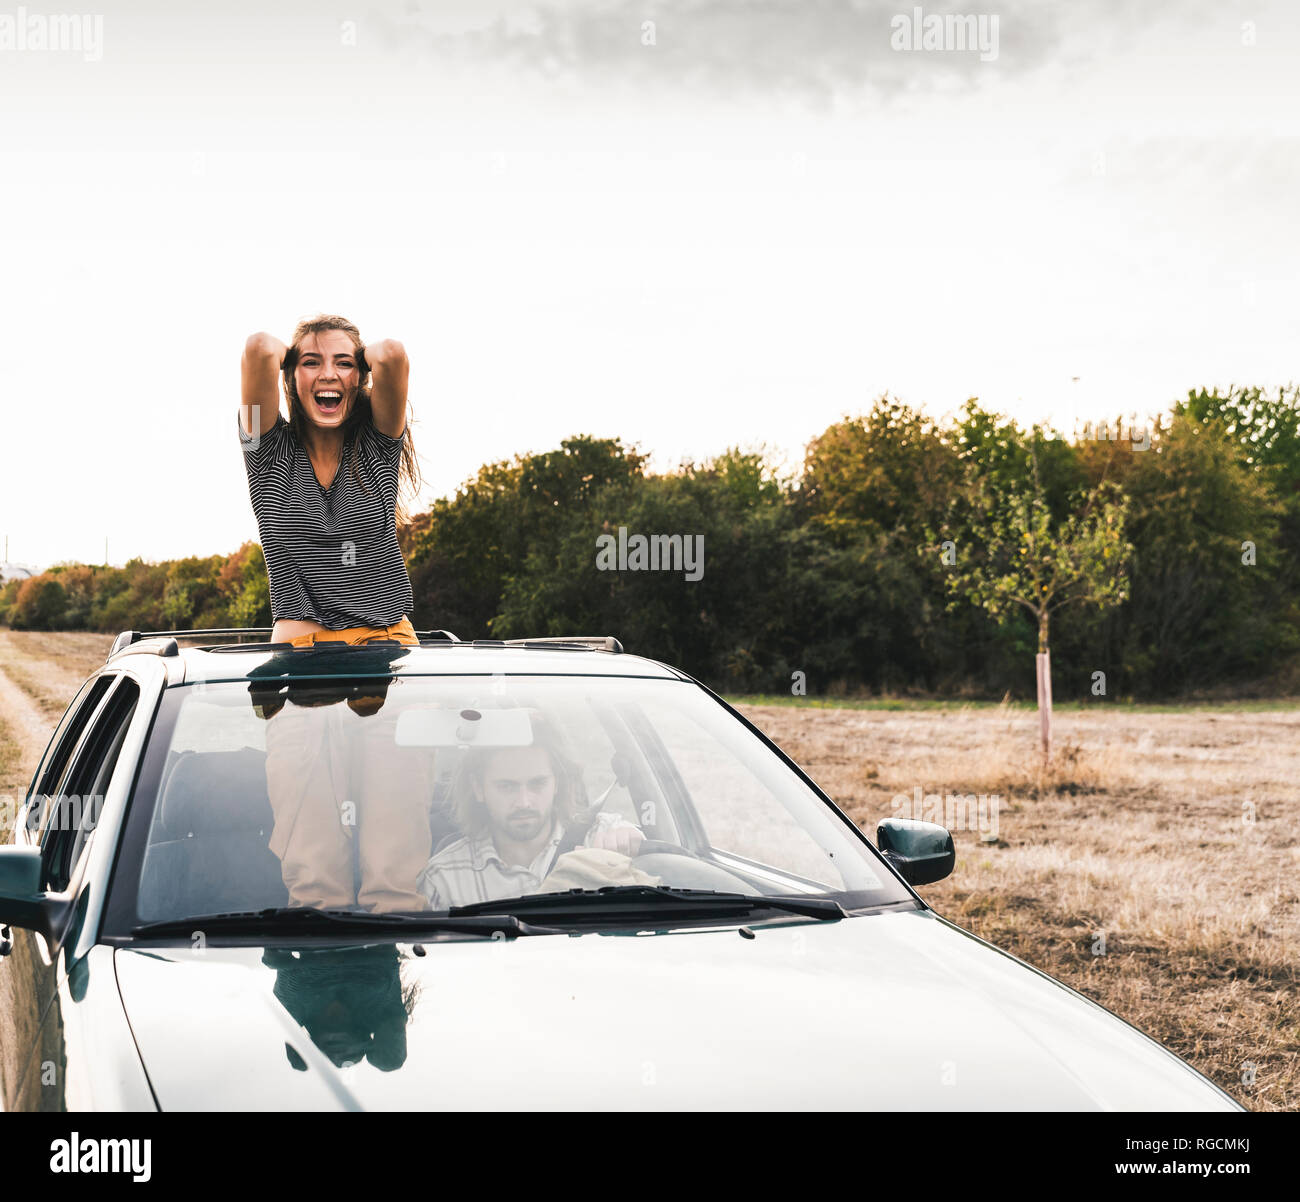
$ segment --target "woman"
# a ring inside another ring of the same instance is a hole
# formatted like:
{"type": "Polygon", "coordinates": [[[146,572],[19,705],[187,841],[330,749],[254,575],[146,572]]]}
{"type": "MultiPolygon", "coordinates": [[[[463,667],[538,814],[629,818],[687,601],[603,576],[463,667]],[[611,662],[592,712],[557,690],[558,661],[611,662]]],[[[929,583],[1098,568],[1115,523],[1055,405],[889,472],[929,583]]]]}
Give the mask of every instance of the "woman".
{"type": "MultiPolygon", "coordinates": [[[[323,315],[300,322],[288,347],[266,332],[249,337],[243,354],[240,440],[269,579],[274,641],[305,649],[320,641],[418,643],[408,615],[413,603],[410,580],[395,532],[401,483],[418,488],[418,472],[407,424],[408,359],[400,342],[363,343],[356,326],[340,317],[323,315]],[[287,422],[278,410],[281,379],[289,411],[287,422]]],[[[269,847],[280,858],[290,904],[333,908],[357,903],[372,910],[423,909],[427,903],[414,881],[429,857],[428,803],[432,779],[427,753],[394,745],[393,723],[351,703],[347,718],[341,705],[323,710],[286,706],[267,727],[268,790],[276,821],[269,847]],[[359,834],[360,890],[354,889],[351,842],[359,834]]]]}
{"type": "Polygon", "coordinates": [[[411,585],[395,533],[400,480],[418,489],[418,471],[406,421],[409,364],[402,344],[391,340],[365,346],[356,327],[340,317],[322,316],[300,322],[288,347],[268,333],[254,334],[246,343],[242,364],[241,440],[270,583],[274,640],[308,646],[321,631],[350,642],[366,641],[357,631],[383,628],[384,636],[416,642],[408,617],[412,602],[411,585]],[[290,412],[287,423],[279,413],[280,376],[290,412]]]}

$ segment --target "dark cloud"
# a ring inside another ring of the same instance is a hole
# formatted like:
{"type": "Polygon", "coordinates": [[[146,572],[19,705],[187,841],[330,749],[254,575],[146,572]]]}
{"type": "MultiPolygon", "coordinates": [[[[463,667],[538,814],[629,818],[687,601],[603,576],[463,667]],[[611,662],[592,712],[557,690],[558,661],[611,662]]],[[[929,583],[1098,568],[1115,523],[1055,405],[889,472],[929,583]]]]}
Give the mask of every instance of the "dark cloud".
{"type": "MultiPolygon", "coordinates": [[[[1053,61],[1098,53],[1172,11],[1154,3],[1135,7],[1124,0],[1095,0],[1090,4],[1045,4],[1040,0],[974,0],[920,5],[924,14],[997,14],[998,54],[995,61],[982,62],[978,50],[910,52],[891,47],[892,21],[900,14],[910,19],[915,4],[898,0],[684,0],[669,7],[644,0],[571,0],[565,3],[483,5],[459,18],[444,6],[409,0],[403,12],[375,14],[380,34],[390,48],[449,63],[490,65],[580,88],[599,87],[603,96],[621,85],[646,93],[709,93],[730,99],[791,97],[816,106],[862,95],[885,95],[921,89],[969,89],[998,76],[1029,71],[1053,61]],[[643,22],[654,22],[654,47],[643,45],[643,22]]],[[[1209,9],[1208,1],[1181,5],[1180,10],[1193,23],[1209,9]]]]}

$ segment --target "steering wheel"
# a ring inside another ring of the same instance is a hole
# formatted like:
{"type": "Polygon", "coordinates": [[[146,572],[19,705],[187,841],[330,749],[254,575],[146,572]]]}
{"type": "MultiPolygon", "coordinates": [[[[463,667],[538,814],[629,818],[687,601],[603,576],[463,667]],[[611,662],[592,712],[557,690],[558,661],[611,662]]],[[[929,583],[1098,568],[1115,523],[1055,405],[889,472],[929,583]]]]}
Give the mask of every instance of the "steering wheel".
{"type": "Polygon", "coordinates": [[[637,854],[637,858],[645,855],[656,854],[683,856],[698,860],[702,857],[680,845],[668,841],[644,839],[641,843],[637,854]]]}
{"type": "Polygon", "coordinates": [[[734,874],[704,859],[697,854],[677,844],[656,840],[644,840],[632,862],[634,867],[653,876],[659,876],[667,887],[695,889],[755,895],[758,891],[750,884],[734,874]]]}

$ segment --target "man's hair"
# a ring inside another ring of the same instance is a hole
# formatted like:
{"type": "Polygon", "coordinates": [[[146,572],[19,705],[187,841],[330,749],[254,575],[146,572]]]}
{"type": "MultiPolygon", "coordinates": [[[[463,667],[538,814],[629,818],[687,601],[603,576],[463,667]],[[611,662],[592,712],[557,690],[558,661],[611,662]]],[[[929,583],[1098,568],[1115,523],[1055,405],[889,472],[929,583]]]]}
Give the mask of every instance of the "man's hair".
{"type": "MultiPolygon", "coordinates": [[[[536,710],[529,714],[533,740],[527,747],[541,747],[547,753],[556,782],[553,817],[562,824],[567,823],[588,804],[582,772],[561,734],[548,719],[536,710]]],[[[451,792],[453,813],[460,831],[472,839],[490,830],[490,820],[486,807],[475,794],[474,782],[482,789],[489,763],[498,754],[515,748],[474,748],[457,754],[462,757],[453,779],[451,792]]]]}
{"type": "MultiPolygon", "coordinates": [[[[357,326],[341,316],[323,314],[301,320],[297,325],[284,358],[283,371],[283,386],[289,411],[289,430],[301,443],[303,427],[309,422],[296,389],[295,371],[301,355],[301,344],[308,336],[334,330],[347,333],[356,352],[364,352],[364,344],[357,326]]],[[[359,372],[358,389],[348,417],[343,424],[344,444],[355,443],[355,434],[364,425],[373,425],[369,383],[369,371],[363,368],[364,359],[358,359],[359,372]]],[[[398,480],[414,498],[420,488],[420,474],[408,420],[403,436],[398,480]]],[[[355,450],[351,457],[350,470],[355,482],[365,491],[366,487],[359,474],[355,450]]],[[[396,508],[396,523],[402,526],[409,516],[400,494],[396,508]]]]}

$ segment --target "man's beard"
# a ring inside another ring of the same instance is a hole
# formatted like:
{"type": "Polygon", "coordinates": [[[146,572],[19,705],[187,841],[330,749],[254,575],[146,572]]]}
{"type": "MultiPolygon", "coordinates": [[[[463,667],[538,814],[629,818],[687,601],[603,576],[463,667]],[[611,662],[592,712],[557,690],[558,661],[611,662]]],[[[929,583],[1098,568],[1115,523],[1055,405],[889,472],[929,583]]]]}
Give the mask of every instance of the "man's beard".
{"type": "Polygon", "coordinates": [[[512,810],[506,820],[505,829],[510,838],[519,842],[526,843],[537,837],[543,830],[549,828],[552,818],[552,814],[530,809],[512,810]]]}

